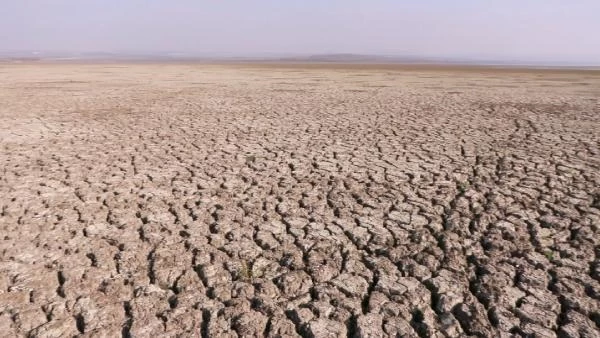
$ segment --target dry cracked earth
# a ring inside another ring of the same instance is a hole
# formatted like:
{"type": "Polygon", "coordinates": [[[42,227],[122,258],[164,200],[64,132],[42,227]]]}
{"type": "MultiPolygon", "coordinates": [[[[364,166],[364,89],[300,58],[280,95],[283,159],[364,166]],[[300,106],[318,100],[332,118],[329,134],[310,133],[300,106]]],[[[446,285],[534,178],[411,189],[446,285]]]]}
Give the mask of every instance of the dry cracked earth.
{"type": "Polygon", "coordinates": [[[600,337],[600,72],[360,66],[138,64],[134,65],[3,64],[0,73],[0,335],[42,337],[176,337],[600,337]]]}

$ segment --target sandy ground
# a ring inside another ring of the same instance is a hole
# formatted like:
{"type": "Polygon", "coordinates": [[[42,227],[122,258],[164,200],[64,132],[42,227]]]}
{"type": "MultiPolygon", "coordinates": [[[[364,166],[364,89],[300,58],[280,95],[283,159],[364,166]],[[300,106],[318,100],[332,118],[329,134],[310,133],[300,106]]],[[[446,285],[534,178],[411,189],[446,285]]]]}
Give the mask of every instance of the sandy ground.
{"type": "Polygon", "coordinates": [[[461,337],[465,336],[600,337],[600,72],[591,72],[381,67],[309,67],[282,65],[4,65],[0,66],[0,336],[60,337],[65,336],[107,337],[128,336],[277,337],[461,337]]]}

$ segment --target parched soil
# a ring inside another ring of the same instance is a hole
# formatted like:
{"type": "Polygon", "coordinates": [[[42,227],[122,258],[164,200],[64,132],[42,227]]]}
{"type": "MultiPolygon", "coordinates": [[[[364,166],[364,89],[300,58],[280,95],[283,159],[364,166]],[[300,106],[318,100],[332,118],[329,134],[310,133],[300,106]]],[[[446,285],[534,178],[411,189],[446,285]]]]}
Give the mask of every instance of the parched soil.
{"type": "Polygon", "coordinates": [[[599,72],[474,70],[434,68],[287,67],[283,65],[73,65],[0,65],[0,336],[157,337],[161,336],[242,337],[512,337],[600,337],[600,76],[599,72]]]}

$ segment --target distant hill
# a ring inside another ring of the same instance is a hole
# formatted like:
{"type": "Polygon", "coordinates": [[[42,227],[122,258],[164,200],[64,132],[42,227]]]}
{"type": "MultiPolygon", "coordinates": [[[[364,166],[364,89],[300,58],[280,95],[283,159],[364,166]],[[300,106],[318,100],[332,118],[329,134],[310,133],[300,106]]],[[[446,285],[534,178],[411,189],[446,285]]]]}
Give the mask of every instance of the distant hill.
{"type": "Polygon", "coordinates": [[[305,56],[286,57],[278,58],[277,61],[290,62],[331,62],[354,63],[406,63],[425,62],[428,60],[424,58],[410,57],[386,56],[377,55],[351,54],[339,53],[341,54],[321,54],[305,56]]]}

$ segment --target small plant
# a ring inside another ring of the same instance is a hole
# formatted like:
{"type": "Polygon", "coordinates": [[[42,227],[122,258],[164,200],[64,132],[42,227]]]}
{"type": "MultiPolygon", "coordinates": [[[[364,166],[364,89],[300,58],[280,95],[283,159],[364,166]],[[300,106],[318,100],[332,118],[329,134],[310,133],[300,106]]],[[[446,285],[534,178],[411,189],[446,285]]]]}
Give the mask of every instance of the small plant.
{"type": "Polygon", "coordinates": [[[252,263],[250,263],[246,261],[242,261],[241,263],[241,267],[239,272],[239,276],[242,281],[249,281],[253,280],[254,276],[253,275],[252,263]]]}
{"type": "Polygon", "coordinates": [[[469,182],[465,181],[461,182],[460,181],[457,185],[458,189],[461,194],[464,194],[470,187],[470,186],[469,182]]]}
{"type": "Polygon", "coordinates": [[[239,270],[237,270],[237,279],[241,281],[246,282],[254,283],[258,279],[264,277],[265,273],[267,267],[259,262],[253,260],[251,261],[242,260],[239,267],[239,270]]]}
{"type": "Polygon", "coordinates": [[[246,156],[246,163],[254,163],[256,160],[256,156],[251,154],[247,155],[246,156]]]}
{"type": "Polygon", "coordinates": [[[544,253],[545,257],[550,261],[553,261],[554,259],[554,252],[551,250],[546,250],[544,253]]]}

